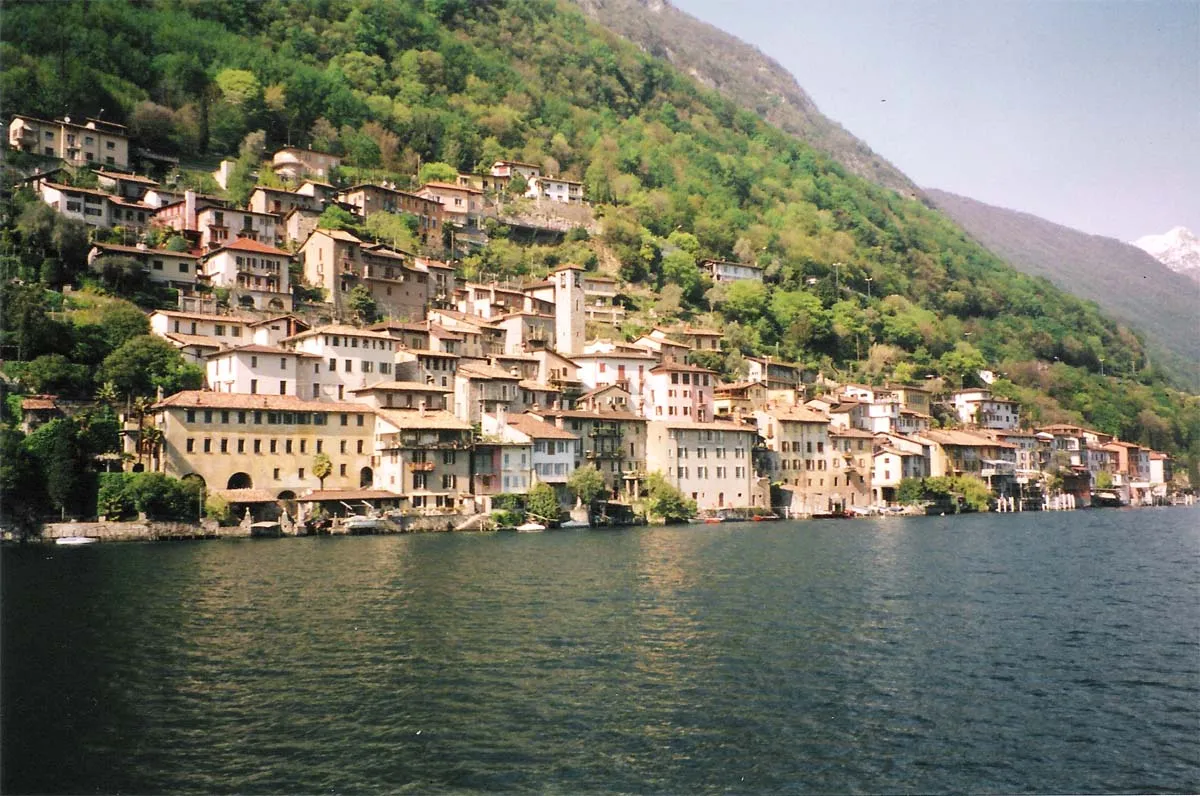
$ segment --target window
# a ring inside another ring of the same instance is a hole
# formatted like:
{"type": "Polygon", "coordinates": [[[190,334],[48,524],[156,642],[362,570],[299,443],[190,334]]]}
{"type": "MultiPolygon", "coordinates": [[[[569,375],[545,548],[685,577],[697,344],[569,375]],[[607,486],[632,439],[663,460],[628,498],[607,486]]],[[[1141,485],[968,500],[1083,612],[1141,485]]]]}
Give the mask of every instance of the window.
{"type": "Polygon", "coordinates": [[[293,443],[291,439],[287,439],[285,442],[285,454],[292,454],[293,443]]]}
{"type": "Polygon", "coordinates": [[[203,452],[206,454],[211,453],[211,439],[206,438],[203,443],[203,452]]]}
{"type": "Polygon", "coordinates": [[[223,455],[228,453],[228,440],[224,438],[220,440],[220,451],[223,455]]]}
{"type": "Polygon", "coordinates": [[[164,270],[164,262],[161,260],[152,260],[152,269],[158,271],[164,270]]]}
{"type": "Polygon", "coordinates": [[[269,453],[273,454],[277,453],[277,440],[273,439],[269,443],[269,453]]]}
{"type": "Polygon", "coordinates": [[[299,450],[301,454],[306,454],[306,440],[301,438],[300,442],[300,446],[299,450]]]}
{"type": "Polygon", "coordinates": [[[287,395],[287,382],[282,380],[281,380],[279,384],[279,395],[287,395]]]}
{"type": "Polygon", "coordinates": [[[361,414],[357,414],[356,417],[357,422],[357,426],[362,427],[364,426],[364,420],[365,416],[361,414]]]}
{"type": "Polygon", "coordinates": [[[250,383],[250,394],[257,394],[257,389],[258,383],[257,379],[252,379],[250,383]]]}
{"type": "Polygon", "coordinates": [[[364,441],[360,439],[361,440],[357,440],[356,450],[358,454],[362,454],[364,447],[364,441]]]}
{"type": "Polygon", "coordinates": [[[180,273],[189,273],[189,265],[186,263],[179,263],[179,269],[180,273]]]}
{"type": "Polygon", "coordinates": [[[186,452],[190,453],[194,452],[194,439],[189,437],[186,441],[186,452]]]}
{"type": "Polygon", "coordinates": [[[341,440],[339,447],[339,452],[344,455],[347,451],[347,443],[345,440],[341,440]]]}
{"type": "Polygon", "coordinates": [[[196,417],[195,410],[191,409],[186,409],[185,414],[186,422],[191,423],[195,422],[196,417]]]}
{"type": "Polygon", "coordinates": [[[347,465],[343,463],[339,465],[339,476],[344,477],[347,475],[347,465]]]}
{"type": "Polygon", "coordinates": [[[456,451],[451,450],[447,451],[443,451],[443,464],[452,465],[456,463],[456,451]]]}
{"type": "Polygon", "coordinates": [[[305,470],[302,466],[298,471],[298,475],[299,479],[303,480],[305,476],[305,470]]]}
{"type": "Polygon", "coordinates": [[[274,468],[273,471],[273,479],[278,481],[279,479],[280,481],[280,469],[278,468],[274,468]]]}
{"type": "Polygon", "coordinates": [[[261,454],[261,440],[255,438],[253,446],[253,450],[254,454],[261,454]]]}

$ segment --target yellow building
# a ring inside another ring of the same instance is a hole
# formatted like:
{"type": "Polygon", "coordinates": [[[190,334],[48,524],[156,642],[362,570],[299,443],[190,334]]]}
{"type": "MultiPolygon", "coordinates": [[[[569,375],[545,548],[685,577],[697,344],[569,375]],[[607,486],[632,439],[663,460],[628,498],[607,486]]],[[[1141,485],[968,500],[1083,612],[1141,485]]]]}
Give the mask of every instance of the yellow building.
{"type": "Polygon", "coordinates": [[[369,488],[374,484],[375,413],[371,407],[362,404],[308,401],[292,396],[183,391],[154,405],[156,426],[162,431],[161,471],[178,478],[201,478],[208,489],[217,491],[251,489],[270,493],[273,497],[289,499],[323,487],[327,490],[369,488]],[[333,469],[323,482],[313,474],[314,457],[321,453],[328,455],[333,469]]]}
{"type": "Polygon", "coordinates": [[[44,156],[60,158],[74,165],[103,165],[126,169],[129,164],[129,141],[125,126],[91,118],[86,118],[84,124],[73,123],[69,117],[52,121],[26,116],[14,116],[9,126],[9,144],[11,148],[44,156]]]}

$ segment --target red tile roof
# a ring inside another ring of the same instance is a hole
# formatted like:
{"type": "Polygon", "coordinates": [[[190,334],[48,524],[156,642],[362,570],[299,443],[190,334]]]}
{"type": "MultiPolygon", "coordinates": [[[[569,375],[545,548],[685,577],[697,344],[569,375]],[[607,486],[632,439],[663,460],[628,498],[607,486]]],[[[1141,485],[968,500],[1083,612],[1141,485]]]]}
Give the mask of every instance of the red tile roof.
{"type": "Polygon", "coordinates": [[[239,237],[233,241],[217,249],[218,252],[225,249],[233,250],[248,251],[259,253],[286,257],[290,258],[292,255],[288,252],[249,238],[239,237]]]}

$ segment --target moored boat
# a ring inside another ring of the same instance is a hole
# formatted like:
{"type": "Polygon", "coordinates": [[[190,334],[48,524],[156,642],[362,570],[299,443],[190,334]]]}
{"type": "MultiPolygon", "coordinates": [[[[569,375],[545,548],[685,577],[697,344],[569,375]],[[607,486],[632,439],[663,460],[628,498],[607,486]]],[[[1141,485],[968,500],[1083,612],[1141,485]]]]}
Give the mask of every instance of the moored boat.
{"type": "Polygon", "coordinates": [[[78,546],[92,544],[100,540],[91,537],[77,536],[70,537],[62,537],[55,540],[56,545],[69,546],[78,546]]]}

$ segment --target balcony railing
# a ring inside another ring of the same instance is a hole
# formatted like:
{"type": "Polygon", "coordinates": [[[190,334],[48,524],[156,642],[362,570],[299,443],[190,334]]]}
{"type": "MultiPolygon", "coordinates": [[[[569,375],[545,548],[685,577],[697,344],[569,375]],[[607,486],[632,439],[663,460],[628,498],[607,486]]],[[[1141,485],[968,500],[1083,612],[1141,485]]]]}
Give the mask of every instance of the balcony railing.
{"type": "Polygon", "coordinates": [[[431,472],[434,468],[434,462],[430,461],[426,461],[424,462],[409,462],[408,467],[409,471],[414,472],[431,472]]]}
{"type": "Polygon", "coordinates": [[[588,433],[589,437],[594,438],[602,437],[607,438],[613,438],[620,439],[622,436],[621,428],[614,426],[596,425],[591,428],[588,433]]]}
{"type": "Polygon", "coordinates": [[[623,454],[621,450],[601,449],[599,450],[592,450],[585,453],[586,458],[591,459],[619,459],[623,458],[623,454]]]}

